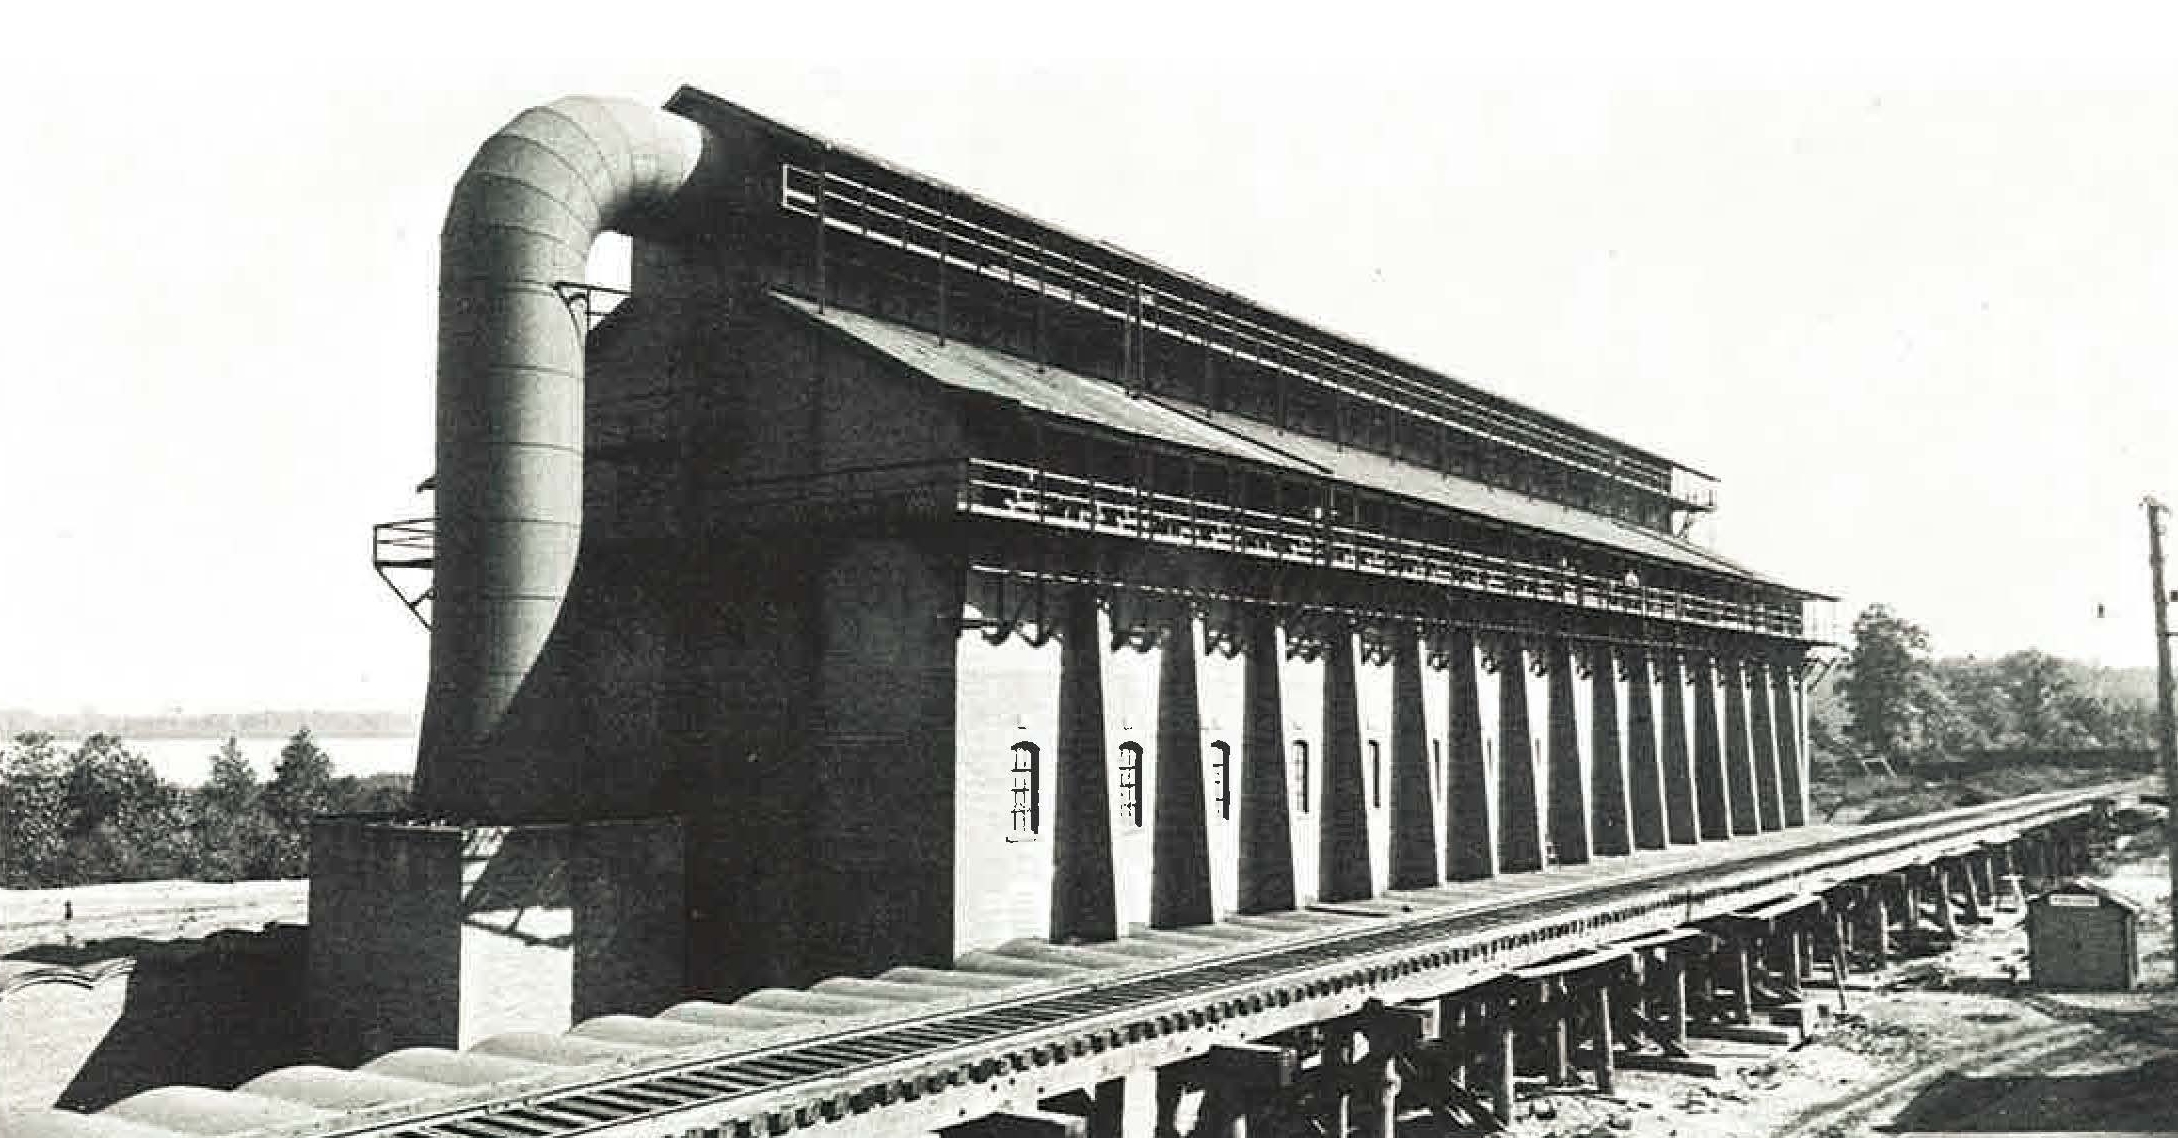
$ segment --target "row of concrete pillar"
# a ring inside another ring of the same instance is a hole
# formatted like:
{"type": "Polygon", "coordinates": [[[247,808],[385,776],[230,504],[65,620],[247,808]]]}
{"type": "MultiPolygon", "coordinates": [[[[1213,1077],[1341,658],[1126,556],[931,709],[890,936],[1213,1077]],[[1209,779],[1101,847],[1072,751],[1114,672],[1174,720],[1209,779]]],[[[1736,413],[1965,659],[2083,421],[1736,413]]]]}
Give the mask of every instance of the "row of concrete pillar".
{"type": "MultiPolygon", "coordinates": [[[[1806,824],[1807,787],[1797,669],[1783,661],[1457,629],[1434,641],[1450,691],[1442,825],[1434,803],[1420,634],[1404,630],[1390,636],[1391,712],[1387,880],[1392,889],[1413,889],[1747,834],[1806,824]],[[1531,667],[1547,677],[1541,778],[1524,742],[1533,737],[1528,683],[1498,682],[1497,737],[1511,742],[1497,763],[1485,754],[1480,672],[1491,669],[1512,680],[1531,667]],[[1577,682],[1584,663],[1594,682],[1577,682]]],[[[1098,614],[1094,597],[1080,590],[1065,604],[1053,810],[1052,940],[1098,941],[1118,936],[1098,614]]],[[[1194,618],[1172,616],[1161,650],[1153,788],[1150,924],[1179,928],[1214,920],[1194,618]]],[[[1292,909],[1302,900],[1295,867],[1277,613],[1258,607],[1243,617],[1243,726],[1237,778],[1238,910],[1247,914],[1292,909]]],[[[1353,633],[1342,628],[1322,638],[1322,787],[1317,818],[1317,900],[1365,900],[1375,889],[1353,633]]]]}

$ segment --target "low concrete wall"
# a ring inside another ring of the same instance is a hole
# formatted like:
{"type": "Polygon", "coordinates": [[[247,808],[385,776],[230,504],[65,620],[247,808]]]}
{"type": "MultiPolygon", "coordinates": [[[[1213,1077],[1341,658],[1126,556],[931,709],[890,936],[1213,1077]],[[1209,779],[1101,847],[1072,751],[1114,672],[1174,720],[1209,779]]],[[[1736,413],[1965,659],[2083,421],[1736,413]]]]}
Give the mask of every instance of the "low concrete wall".
{"type": "Polygon", "coordinates": [[[85,1110],[99,1108],[147,1088],[178,1083],[231,1087],[269,1069],[304,1061],[305,928],[278,924],[260,932],[222,931],[205,938],[162,942],[118,940],[79,948],[45,947],[21,950],[0,963],[0,1110],[54,1105],[85,1110]]]}
{"type": "Polygon", "coordinates": [[[559,1031],[584,1018],[609,1012],[652,1014],[685,995],[686,918],[683,831],[677,819],[496,827],[415,825],[380,818],[325,818],[313,827],[308,1018],[316,1061],[350,1066],[405,1045],[459,1047],[511,1030],[559,1031]]]}

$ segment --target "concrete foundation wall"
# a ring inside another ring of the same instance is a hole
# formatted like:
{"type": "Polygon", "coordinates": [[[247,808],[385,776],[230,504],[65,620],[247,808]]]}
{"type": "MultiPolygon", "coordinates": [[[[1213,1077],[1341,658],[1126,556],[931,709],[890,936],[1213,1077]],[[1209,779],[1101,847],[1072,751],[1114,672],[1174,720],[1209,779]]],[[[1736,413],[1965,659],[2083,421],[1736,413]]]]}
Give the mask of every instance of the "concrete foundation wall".
{"type": "Polygon", "coordinates": [[[648,1013],[670,1005],[684,992],[685,916],[683,830],[676,820],[500,827],[432,827],[333,817],[313,826],[309,1022],[312,1054],[320,1060],[349,1066],[403,1046],[463,1047],[503,1031],[561,1031],[581,1018],[606,1011],[648,1013]]]}

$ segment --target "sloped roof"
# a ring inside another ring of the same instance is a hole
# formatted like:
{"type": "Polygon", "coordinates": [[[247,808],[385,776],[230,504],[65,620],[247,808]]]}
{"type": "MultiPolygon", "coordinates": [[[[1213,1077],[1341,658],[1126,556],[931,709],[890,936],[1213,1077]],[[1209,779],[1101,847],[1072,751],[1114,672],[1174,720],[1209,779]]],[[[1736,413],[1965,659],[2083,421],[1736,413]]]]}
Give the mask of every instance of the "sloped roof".
{"type": "Polygon", "coordinates": [[[1776,581],[1689,542],[1601,515],[1434,471],[1388,457],[1281,430],[1238,415],[1177,406],[1151,396],[1132,395],[1116,383],[1021,359],[987,347],[955,340],[941,343],[928,333],[862,314],[775,292],[770,295],[785,309],[948,387],[1010,401],[1040,413],[1319,477],[1326,477],[1503,523],[1712,573],[1757,582],[1804,596],[1820,596],[1776,581]]]}
{"type": "Polygon", "coordinates": [[[1708,478],[1698,469],[1557,413],[1538,408],[1476,382],[1415,363],[1361,340],[1251,299],[1103,239],[1083,235],[854,146],[754,110],[691,85],[684,85],[665,103],[666,109],[714,127],[729,123],[802,148],[821,152],[842,163],[858,163],[905,183],[941,193],[957,207],[971,206],[1096,253],[1114,258],[1226,303],[1243,306],[1258,316],[1298,328],[1424,376],[1437,385],[1485,401],[1502,410],[1579,435],[1604,446],[1708,478]]]}
{"type": "Polygon", "coordinates": [[[2095,896],[2135,915],[2145,909],[2141,902],[2093,881],[2082,879],[2074,879],[2045,891],[2031,899],[2030,903],[2044,903],[2052,896],[2086,894],[2095,896]]]}

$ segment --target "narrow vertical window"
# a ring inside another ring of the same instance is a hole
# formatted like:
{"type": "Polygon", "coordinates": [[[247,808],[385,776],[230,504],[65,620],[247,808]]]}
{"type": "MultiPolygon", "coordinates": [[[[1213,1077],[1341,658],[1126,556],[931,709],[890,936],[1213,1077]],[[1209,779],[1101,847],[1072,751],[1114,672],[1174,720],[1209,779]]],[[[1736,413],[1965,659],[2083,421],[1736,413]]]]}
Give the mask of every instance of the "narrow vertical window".
{"type": "Polygon", "coordinates": [[[1300,813],[1309,813],[1311,797],[1309,747],[1307,741],[1295,740],[1292,745],[1292,781],[1296,804],[1300,813]]]}
{"type": "Polygon", "coordinates": [[[1378,741],[1372,740],[1367,743],[1370,768],[1372,802],[1373,808],[1382,808],[1384,804],[1384,774],[1381,747],[1378,741]]]}
{"type": "Polygon", "coordinates": [[[1231,746],[1223,741],[1213,741],[1211,745],[1210,778],[1211,800],[1215,815],[1220,820],[1230,820],[1232,815],[1231,746]]]}
{"type": "Polygon", "coordinates": [[[1011,754],[1011,832],[1020,835],[1033,835],[1040,831],[1040,752],[1035,744],[1025,741],[1014,744],[1011,754]]]}
{"type": "Polygon", "coordinates": [[[1143,820],[1141,793],[1141,779],[1144,751],[1137,742],[1122,743],[1119,750],[1118,793],[1117,799],[1119,818],[1125,825],[1140,826],[1143,820]]]}
{"type": "Polygon", "coordinates": [[[1442,739],[1431,739],[1432,759],[1431,766],[1433,787],[1436,794],[1440,796],[1445,793],[1446,784],[1444,767],[1442,739]]]}

